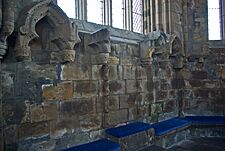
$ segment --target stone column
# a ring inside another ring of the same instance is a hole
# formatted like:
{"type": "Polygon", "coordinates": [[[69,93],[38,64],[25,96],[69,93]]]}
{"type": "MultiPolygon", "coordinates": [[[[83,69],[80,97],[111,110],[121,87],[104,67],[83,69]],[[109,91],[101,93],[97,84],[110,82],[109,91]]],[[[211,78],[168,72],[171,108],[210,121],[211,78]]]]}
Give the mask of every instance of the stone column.
{"type": "Polygon", "coordinates": [[[174,70],[174,76],[171,83],[172,83],[172,88],[175,89],[176,95],[176,104],[178,115],[179,116],[183,116],[183,96],[185,85],[185,83],[183,75],[181,73],[181,69],[182,69],[184,65],[183,61],[185,56],[182,48],[182,44],[180,40],[176,37],[174,37],[174,39],[171,44],[171,52],[170,56],[171,60],[171,64],[174,70]]]}
{"type": "Polygon", "coordinates": [[[149,12],[151,17],[151,21],[149,22],[151,22],[150,31],[151,32],[155,30],[156,30],[156,24],[155,26],[156,20],[155,7],[155,0],[151,0],[153,1],[150,1],[150,12],[149,12]]]}
{"type": "Polygon", "coordinates": [[[148,1],[150,0],[146,0],[143,2],[144,12],[144,32],[146,33],[151,32],[156,30],[160,30],[165,32],[169,32],[169,24],[168,24],[170,16],[169,6],[170,4],[168,0],[154,0],[148,1]]]}
{"type": "Polygon", "coordinates": [[[143,17],[144,15],[143,22],[143,29],[144,33],[146,33],[150,32],[149,27],[150,25],[151,27],[151,21],[150,23],[151,17],[149,13],[150,9],[150,3],[149,5],[150,1],[148,0],[144,0],[143,3],[143,17]]]}
{"type": "Polygon", "coordinates": [[[175,89],[176,95],[176,107],[178,115],[178,116],[182,117],[183,115],[183,96],[184,90],[183,90],[185,87],[185,82],[183,77],[180,71],[180,69],[174,69],[175,73],[174,78],[172,80],[172,88],[175,89]]]}
{"type": "Polygon", "coordinates": [[[112,0],[104,0],[104,4],[103,8],[104,6],[103,20],[104,25],[112,25],[112,0]]]}
{"type": "Polygon", "coordinates": [[[109,71],[109,67],[107,63],[105,63],[102,65],[101,72],[101,77],[103,81],[102,84],[102,99],[104,103],[104,112],[108,113],[106,112],[108,112],[108,108],[109,92],[109,83],[108,79],[109,71]]]}
{"type": "Polygon", "coordinates": [[[2,59],[6,52],[7,47],[7,43],[6,41],[9,35],[13,32],[14,28],[14,0],[4,0],[1,5],[5,7],[1,10],[3,11],[2,16],[2,25],[0,35],[0,59],[2,59]]]}
{"type": "MultiPolygon", "coordinates": [[[[92,55],[91,53],[92,61],[92,65],[97,65],[101,67],[99,71],[101,84],[101,94],[100,96],[102,100],[103,105],[103,109],[104,113],[108,113],[109,111],[108,107],[109,95],[109,67],[108,63],[109,59],[109,55],[111,51],[110,38],[110,31],[106,28],[97,31],[91,34],[87,43],[88,44],[86,49],[93,53],[92,55]]],[[[103,120],[103,126],[105,122],[103,120]]],[[[103,119],[105,119],[104,116],[103,119]]]]}
{"type": "Polygon", "coordinates": [[[169,8],[169,1],[167,0],[163,0],[162,3],[162,20],[163,32],[168,33],[169,33],[170,29],[169,31],[169,12],[168,14],[169,8]]]}
{"type": "Polygon", "coordinates": [[[7,47],[7,41],[6,41],[9,35],[13,32],[14,28],[14,0],[0,0],[0,23],[1,27],[0,38],[0,117],[1,115],[0,120],[0,139],[0,150],[4,151],[4,120],[3,115],[2,90],[2,86],[1,69],[1,62],[3,58],[6,53],[7,47]],[[3,5],[4,7],[4,8],[2,7],[3,5]]]}
{"type": "Polygon", "coordinates": [[[159,30],[163,30],[162,25],[162,0],[156,0],[155,6],[156,4],[155,8],[156,6],[156,29],[159,30]]]}
{"type": "Polygon", "coordinates": [[[75,18],[78,19],[83,20],[87,20],[87,0],[75,0],[75,8],[76,6],[75,11],[75,18]]]}
{"type": "Polygon", "coordinates": [[[131,30],[133,30],[132,27],[132,1],[130,0],[125,0],[125,13],[126,11],[125,16],[125,29],[133,31],[131,30]]]}

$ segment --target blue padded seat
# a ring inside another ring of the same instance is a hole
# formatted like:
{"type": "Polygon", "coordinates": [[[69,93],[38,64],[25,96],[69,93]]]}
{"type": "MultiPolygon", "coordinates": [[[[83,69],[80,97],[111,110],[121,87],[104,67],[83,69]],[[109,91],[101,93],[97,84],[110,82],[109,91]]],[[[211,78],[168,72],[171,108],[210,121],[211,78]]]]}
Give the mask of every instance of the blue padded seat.
{"type": "Polygon", "coordinates": [[[72,147],[64,150],[62,151],[118,151],[120,150],[120,146],[119,144],[106,139],[102,139],[92,142],[84,144],[77,146],[72,147]]]}
{"type": "Polygon", "coordinates": [[[183,119],[185,118],[174,117],[176,118],[172,118],[167,120],[152,124],[152,126],[155,130],[155,134],[156,136],[160,136],[168,133],[178,129],[181,128],[183,128],[187,126],[190,126],[191,122],[188,120],[183,119]]]}
{"type": "Polygon", "coordinates": [[[193,125],[225,125],[225,116],[187,116],[186,119],[190,121],[190,123],[191,121],[193,125]]]}
{"type": "Polygon", "coordinates": [[[139,132],[146,131],[151,128],[153,127],[149,124],[141,122],[135,122],[133,123],[132,123],[125,125],[113,128],[110,128],[106,130],[106,133],[115,137],[119,138],[128,136],[139,132]]]}

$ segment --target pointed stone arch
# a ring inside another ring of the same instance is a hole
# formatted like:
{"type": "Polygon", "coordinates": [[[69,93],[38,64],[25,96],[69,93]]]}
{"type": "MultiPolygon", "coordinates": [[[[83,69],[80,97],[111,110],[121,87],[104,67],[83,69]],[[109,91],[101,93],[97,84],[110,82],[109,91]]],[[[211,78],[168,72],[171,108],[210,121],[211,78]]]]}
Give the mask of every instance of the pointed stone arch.
{"type": "Polygon", "coordinates": [[[28,7],[24,8],[21,12],[16,29],[17,34],[18,32],[15,48],[15,52],[17,60],[21,61],[26,60],[31,60],[31,52],[29,44],[34,39],[40,37],[36,32],[35,28],[38,22],[44,18],[48,18],[50,24],[53,29],[54,33],[51,38],[51,42],[55,44],[60,51],[58,52],[54,52],[50,55],[56,60],[52,62],[70,62],[74,61],[75,54],[75,50],[73,50],[75,44],[80,42],[78,34],[77,27],[75,23],[70,21],[66,14],[56,5],[50,0],[46,0],[38,3],[34,3],[28,7]]]}
{"type": "Polygon", "coordinates": [[[172,60],[172,65],[174,69],[179,69],[183,68],[183,61],[185,60],[183,60],[185,56],[183,49],[181,40],[176,35],[172,35],[170,39],[170,56],[172,60]]]}

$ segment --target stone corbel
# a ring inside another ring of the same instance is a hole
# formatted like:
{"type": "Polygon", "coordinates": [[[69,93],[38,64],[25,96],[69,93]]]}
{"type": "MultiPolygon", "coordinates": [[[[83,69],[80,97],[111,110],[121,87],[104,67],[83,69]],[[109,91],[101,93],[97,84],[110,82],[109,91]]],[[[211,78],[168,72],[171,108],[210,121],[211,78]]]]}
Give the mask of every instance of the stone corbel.
{"type": "MultiPolygon", "coordinates": [[[[55,33],[56,32],[55,36],[51,42],[52,42],[57,45],[57,46],[60,50],[61,51],[55,52],[53,52],[52,51],[50,59],[51,58],[50,62],[52,63],[56,63],[58,62],[62,63],[69,62],[73,62],[75,58],[75,52],[74,48],[75,44],[79,43],[81,41],[78,35],[78,31],[77,26],[74,22],[69,24],[70,25],[68,30],[68,32],[63,32],[62,33],[62,28],[67,28],[69,27],[65,27],[59,26],[61,29],[57,29],[56,27],[55,33]]],[[[64,24],[63,26],[65,26],[64,24]]]]}
{"type": "Polygon", "coordinates": [[[3,17],[1,30],[0,35],[0,60],[4,58],[2,57],[6,54],[7,46],[8,48],[7,44],[7,40],[8,36],[10,36],[14,30],[14,5],[15,7],[14,2],[16,1],[12,0],[2,0],[4,1],[0,1],[2,2],[2,6],[5,6],[1,8],[3,9],[3,17]]]}
{"type": "Polygon", "coordinates": [[[148,62],[152,61],[153,55],[153,54],[158,55],[156,54],[161,54],[163,53],[161,47],[162,47],[167,44],[168,44],[168,35],[160,31],[155,31],[151,32],[147,35],[145,40],[141,42],[140,41],[141,57],[142,62],[148,62]]]}
{"type": "Polygon", "coordinates": [[[86,49],[89,49],[92,53],[92,63],[95,64],[107,64],[109,61],[109,53],[111,52],[110,39],[110,32],[109,30],[105,28],[97,31],[93,33],[89,36],[88,45],[89,48],[86,49]]]}
{"type": "Polygon", "coordinates": [[[110,32],[109,30],[105,28],[106,29],[102,29],[91,34],[91,36],[90,41],[88,45],[91,47],[94,46],[92,47],[97,47],[98,53],[107,53],[111,52],[110,45],[110,32]]]}

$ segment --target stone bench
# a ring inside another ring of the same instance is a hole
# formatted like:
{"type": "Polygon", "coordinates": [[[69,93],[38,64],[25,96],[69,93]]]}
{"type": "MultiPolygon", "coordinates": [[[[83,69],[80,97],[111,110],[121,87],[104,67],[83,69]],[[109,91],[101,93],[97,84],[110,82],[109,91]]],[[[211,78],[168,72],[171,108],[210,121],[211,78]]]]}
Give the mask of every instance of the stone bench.
{"type": "Polygon", "coordinates": [[[186,117],[177,117],[173,118],[163,121],[153,124],[152,125],[155,131],[155,135],[154,144],[158,145],[164,148],[166,148],[172,145],[173,144],[185,139],[186,139],[188,133],[183,130],[188,130],[193,127],[199,127],[199,129],[202,129],[204,125],[205,126],[209,126],[213,127],[220,126],[225,126],[225,116],[188,116],[186,117]]]}
{"type": "Polygon", "coordinates": [[[191,126],[189,129],[189,135],[192,137],[199,137],[197,136],[205,137],[225,137],[225,116],[188,116],[185,118],[191,122],[191,126]]]}
{"type": "Polygon", "coordinates": [[[149,145],[154,135],[154,130],[153,130],[151,125],[146,123],[140,122],[136,122],[114,128],[110,128],[106,130],[107,137],[112,140],[115,141],[120,144],[121,148],[121,150],[127,150],[131,151],[134,150],[138,150],[138,148],[149,145]]]}
{"type": "Polygon", "coordinates": [[[92,142],[84,144],[77,146],[72,147],[64,150],[62,151],[119,151],[120,149],[120,145],[112,141],[105,139],[102,139],[92,142]]]}
{"type": "Polygon", "coordinates": [[[153,124],[152,125],[153,129],[154,127],[155,132],[155,136],[161,136],[169,134],[167,133],[172,133],[186,128],[190,126],[191,122],[188,120],[187,120],[184,118],[175,117],[175,118],[170,119],[163,121],[153,124]]]}
{"type": "Polygon", "coordinates": [[[188,116],[184,118],[189,121],[190,121],[192,125],[202,126],[206,125],[204,126],[210,126],[225,125],[225,116],[188,116]]]}
{"type": "Polygon", "coordinates": [[[154,127],[155,133],[154,144],[160,146],[164,148],[166,148],[179,141],[186,138],[186,133],[183,133],[184,130],[188,129],[191,124],[192,123],[184,118],[176,117],[174,118],[173,118],[156,123],[152,124],[153,129],[154,127]]]}
{"type": "MultiPolygon", "coordinates": [[[[89,143],[77,146],[67,149],[62,151],[116,151],[123,150],[121,151],[127,150],[131,151],[133,150],[137,150],[144,147],[149,146],[153,144],[166,148],[182,140],[186,139],[187,132],[184,130],[188,130],[193,127],[198,126],[201,128],[204,126],[209,126],[214,127],[219,126],[225,126],[225,116],[189,116],[185,117],[177,117],[162,121],[157,123],[151,124],[140,122],[129,123],[129,124],[117,127],[106,129],[106,135],[109,140],[103,139],[89,143]]],[[[225,133],[224,127],[223,128],[224,132],[222,135],[225,133]]]]}

